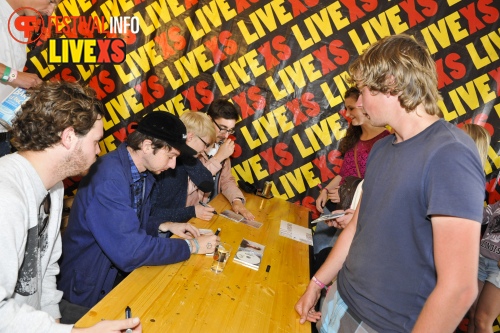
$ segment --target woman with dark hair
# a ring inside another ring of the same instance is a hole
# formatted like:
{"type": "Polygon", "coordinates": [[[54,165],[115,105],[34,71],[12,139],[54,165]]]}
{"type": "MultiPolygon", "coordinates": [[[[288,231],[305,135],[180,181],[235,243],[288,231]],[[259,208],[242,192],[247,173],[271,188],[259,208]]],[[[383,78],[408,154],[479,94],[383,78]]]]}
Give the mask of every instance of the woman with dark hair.
{"type": "Polygon", "coordinates": [[[344,178],[348,176],[355,176],[360,178],[364,178],[366,167],[366,163],[368,155],[374,143],[390,133],[383,127],[378,127],[372,126],[362,107],[360,99],[358,102],[360,93],[357,87],[350,87],[344,95],[345,99],[346,116],[351,120],[345,136],[340,142],[339,149],[344,158],[340,172],[329,184],[322,189],[316,201],[316,206],[319,212],[323,213],[323,209],[328,200],[335,202],[339,202],[338,188],[344,178]]]}
{"type": "MultiPolygon", "coordinates": [[[[346,117],[350,118],[350,123],[345,136],[340,142],[339,147],[339,151],[343,154],[344,160],[340,172],[331,182],[322,189],[316,201],[316,206],[319,212],[323,213],[327,213],[324,208],[329,199],[334,203],[340,203],[339,191],[339,187],[347,176],[355,176],[360,178],[364,178],[368,156],[375,142],[390,134],[384,127],[376,127],[372,125],[362,106],[360,96],[360,90],[356,87],[351,87],[344,94],[346,117]]],[[[331,223],[319,222],[317,225],[314,237],[314,252],[318,262],[323,263],[322,258],[327,256],[336,238],[335,235],[337,231],[335,228],[330,228],[331,223]],[[323,254],[319,254],[321,250],[325,250],[323,254]]],[[[352,209],[347,209],[344,216],[336,219],[335,226],[344,227],[349,222],[354,212],[352,209]]]]}

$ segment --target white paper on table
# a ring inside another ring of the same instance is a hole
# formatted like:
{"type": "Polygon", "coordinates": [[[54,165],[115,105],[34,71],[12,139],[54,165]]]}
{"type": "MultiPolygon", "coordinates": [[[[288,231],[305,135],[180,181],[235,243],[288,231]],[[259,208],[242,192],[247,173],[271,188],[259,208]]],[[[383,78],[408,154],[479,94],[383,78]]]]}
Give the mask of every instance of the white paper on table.
{"type": "Polygon", "coordinates": [[[281,220],[279,235],[301,242],[312,246],[313,244],[312,232],[311,229],[300,226],[287,221],[281,220]]]}

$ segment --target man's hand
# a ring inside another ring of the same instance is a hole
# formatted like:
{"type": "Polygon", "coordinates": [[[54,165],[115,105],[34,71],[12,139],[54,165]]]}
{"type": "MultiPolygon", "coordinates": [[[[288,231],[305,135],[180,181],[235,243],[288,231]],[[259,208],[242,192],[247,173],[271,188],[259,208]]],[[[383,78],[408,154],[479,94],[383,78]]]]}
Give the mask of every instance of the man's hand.
{"type": "Polygon", "coordinates": [[[91,327],[87,328],[73,328],[70,333],[120,333],[125,331],[126,329],[131,328],[134,333],[142,333],[142,326],[139,318],[128,318],[130,319],[116,320],[108,320],[102,321],[91,327]]]}
{"type": "Polygon", "coordinates": [[[254,220],[255,218],[253,214],[248,210],[242,202],[241,200],[233,200],[232,206],[232,210],[237,213],[240,214],[248,220],[254,220]]]}
{"type": "Polygon", "coordinates": [[[219,237],[214,234],[205,234],[195,238],[199,242],[199,247],[198,254],[203,254],[210,253],[214,252],[215,247],[218,243],[220,239],[219,237]]]}
{"type": "Polygon", "coordinates": [[[203,206],[198,204],[199,205],[195,205],[195,213],[197,218],[208,221],[209,220],[215,215],[215,209],[212,207],[207,205],[208,207],[203,206]]]}
{"type": "Polygon", "coordinates": [[[17,75],[17,78],[12,82],[10,83],[14,86],[19,87],[27,89],[42,83],[42,81],[36,74],[30,73],[26,73],[19,71],[17,75]]]}
{"type": "Polygon", "coordinates": [[[312,282],[311,281],[305,292],[296,304],[295,309],[300,316],[300,324],[304,324],[306,320],[310,322],[317,322],[321,317],[321,312],[317,312],[314,308],[320,297],[321,289],[317,285],[312,282]]]}
{"type": "Polygon", "coordinates": [[[346,214],[344,215],[332,220],[325,221],[326,224],[331,227],[335,227],[339,229],[343,229],[348,225],[352,218],[354,214],[355,210],[349,209],[348,209],[344,211],[342,210],[336,210],[332,212],[333,214],[337,213],[341,213],[343,212],[346,214]]]}
{"type": "Polygon", "coordinates": [[[200,235],[198,228],[188,223],[163,222],[165,223],[160,224],[159,229],[160,231],[165,232],[169,231],[173,234],[185,239],[189,239],[199,237],[200,235]]]}
{"type": "Polygon", "coordinates": [[[230,139],[226,139],[219,148],[217,152],[213,157],[217,159],[216,160],[221,162],[228,158],[233,154],[235,147],[234,141],[230,139]]]}

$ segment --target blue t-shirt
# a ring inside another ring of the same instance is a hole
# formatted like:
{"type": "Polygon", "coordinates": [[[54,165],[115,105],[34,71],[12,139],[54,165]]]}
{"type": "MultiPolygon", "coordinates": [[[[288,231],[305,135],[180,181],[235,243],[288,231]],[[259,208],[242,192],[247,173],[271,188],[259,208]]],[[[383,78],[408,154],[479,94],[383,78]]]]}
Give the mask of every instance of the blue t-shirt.
{"type": "Polygon", "coordinates": [[[427,298],[436,286],[436,273],[433,252],[433,237],[430,215],[446,215],[481,221],[483,207],[485,179],[477,148],[471,138],[463,131],[441,119],[410,139],[399,143],[394,143],[395,137],[391,135],[377,142],[370,153],[363,188],[363,193],[356,232],[346,260],[338,276],[339,293],[350,309],[369,325],[380,332],[410,332],[414,325],[427,298]]]}

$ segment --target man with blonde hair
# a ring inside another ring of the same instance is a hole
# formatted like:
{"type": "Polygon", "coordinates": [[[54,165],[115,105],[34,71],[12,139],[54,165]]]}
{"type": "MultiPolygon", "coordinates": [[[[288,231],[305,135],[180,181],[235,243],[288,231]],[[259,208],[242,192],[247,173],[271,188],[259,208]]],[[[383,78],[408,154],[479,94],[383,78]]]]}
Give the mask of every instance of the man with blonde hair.
{"type": "Polygon", "coordinates": [[[301,317],[300,322],[320,320],[318,327],[321,332],[453,332],[477,295],[477,274],[479,243],[485,180],[478,152],[471,138],[455,126],[442,119],[437,103],[440,98],[437,87],[437,76],[434,62],[423,45],[407,34],[382,38],[351,64],[349,71],[353,80],[360,89],[363,106],[373,126],[392,126],[394,134],[378,141],[374,146],[368,160],[361,201],[350,223],[343,231],[326,261],[313,277],[304,294],[294,307],[301,317]],[[321,289],[337,277],[327,295],[320,313],[313,310],[321,289]]]}
{"type": "MultiPolygon", "coordinates": [[[[187,205],[187,197],[192,193],[200,189],[206,192],[211,191],[214,185],[211,173],[201,162],[198,158],[190,156],[185,156],[179,160],[175,169],[166,171],[160,174],[157,178],[157,183],[153,195],[153,203],[152,216],[168,221],[183,222],[187,221],[194,216],[206,220],[210,220],[214,214],[214,208],[201,205],[197,201],[193,204],[187,205]]],[[[215,130],[210,117],[203,113],[192,111],[188,111],[181,115],[180,119],[186,127],[187,135],[186,141],[187,145],[191,147],[200,155],[215,142],[215,130]]]]}

